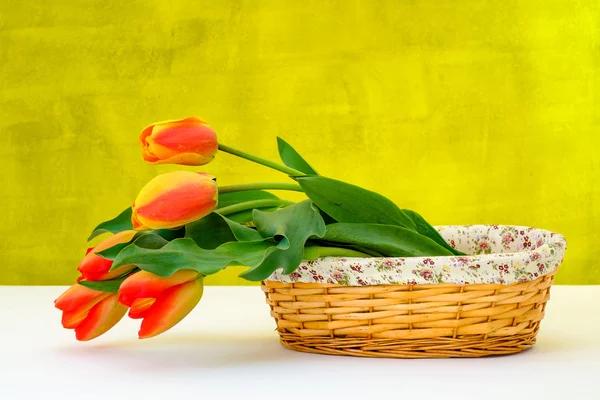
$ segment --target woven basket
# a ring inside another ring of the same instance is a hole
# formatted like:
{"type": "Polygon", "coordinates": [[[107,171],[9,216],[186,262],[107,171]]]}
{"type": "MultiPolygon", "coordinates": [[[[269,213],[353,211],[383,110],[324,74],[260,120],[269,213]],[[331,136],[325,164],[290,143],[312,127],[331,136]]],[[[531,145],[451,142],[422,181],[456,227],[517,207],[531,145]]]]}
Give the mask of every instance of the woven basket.
{"type": "MultiPolygon", "coordinates": [[[[526,244],[534,238],[539,246],[517,251],[510,246],[518,246],[519,240],[503,248],[512,252],[484,254],[462,257],[443,257],[399,259],[402,265],[427,260],[426,266],[441,264],[448,274],[436,276],[438,281],[458,276],[461,283],[413,283],[420,271],[398,272],[393,279],[401,280],[402,274],[407,275],[405,280],[412,283],[349,285],[334,283],[309,282],[319,273],[327,274],[327,269],[338,271],[349,265],[349,271],[362,270],[357,281],[366,282],[360,276],[379,274],[389,279],[391,266],[384,274],[375,270],[364,272],[375,259],[321,260],[311,264],[313,273],[293,276],[274,275],[261,284],[276,323],[282,346],[293,350],[315,353],[372,357],[417,358],[476,357],[517,353],[534,345],[557,268],[561,261],[565,248],[563,236],[545,231],[519,227],[503,227],[512,232],[528,232],[526,244]],[[471,279],[505,282],[501,284],[463,281],[471,263],[490,267],[484,274],[482,266],[471,279]],[[520,282],[509,283],[508,268],[513,269],[520,282]],[[543,267],[543,274],[526,272],[538,268],[541,272],[543,267]],[[363,268],[355,268],[359,261],[363,263],[363,268]],[[457,265],[466,265],[461,270],[457,265]],[[532,275],[535,279],[524,279],[532,275]]],[[[498,248],[498,242],[489,226],[462,227],[467,234],[487,232],[483,235],[475,235],[479,244],[482,236],[492,248],[498,248]]],[[[457,239],[456,229],[439,230],[447,241],[457,239]]],[[[462,240],[464,250],[473,250],[473,241],[462,240]]]]}

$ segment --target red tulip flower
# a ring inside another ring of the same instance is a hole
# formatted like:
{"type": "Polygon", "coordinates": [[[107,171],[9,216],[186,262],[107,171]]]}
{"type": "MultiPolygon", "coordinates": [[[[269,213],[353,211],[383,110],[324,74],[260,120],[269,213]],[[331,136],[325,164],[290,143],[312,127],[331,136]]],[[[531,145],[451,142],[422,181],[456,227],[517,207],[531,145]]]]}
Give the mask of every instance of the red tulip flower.
{"type": "Polygon", "coordinates": [[[62,318],[62,324],[64,328],[75,330],[77,340],[82,341],[87,341],[95,338],[103,334],[115,325],[126,313],[127,307],[118,302],[118,293],[110,293],[98,291],[85,287],[76,283],[55,300],[55,307],[63,311],[62,318]]]}
{"type": "Polygon", "coordinates": [[[215,131],[204,121],[197,117],[190,117],[185,119],[167,121],[153,124],[145,128],[142,132],[139,139],[144,160],[152,164],[176,164],[194,166],[205,165],[213,159],[219,148],[215,131]]]}
{"type": "Polygon", "coordinates": [[[179,227],[199,219],[211,213],[217,207],[218,190],[216,179],[211,175],[204,173],[196,173],[188,171],[177,171],[159,175],[150,181],[139,193],[133,205],[132,223],[135,229],[165,229],[179,227]]]}
{"type": "Polygon", "coordinates": [[[181,321],[199,302],[203,293],[203,287],[202,278],[197,272],[189,270],[181,270],[168,277],[160,277],[146,271],[141,271],[128,277],[120,286],[120,302],[130,307],[129,316],[133,318],[143,318],[139,334],[140,339],[153,337],[166,331],[181,321]]]}
{"type": "Polygon", "coordinates": [[[81,279],[92,281],[109,280],[120,276],[134,269],[135,265],[127,265],[121,266],[109,272],[113,262],[98,255],[96,253],[114,246],[118,244],[129,242],[137,232],[133,230],[130,230],[121,232],[109,237],[93,248],[88,249],[88,252],[79,265],[78,269],[81,274],[81,279]]]}

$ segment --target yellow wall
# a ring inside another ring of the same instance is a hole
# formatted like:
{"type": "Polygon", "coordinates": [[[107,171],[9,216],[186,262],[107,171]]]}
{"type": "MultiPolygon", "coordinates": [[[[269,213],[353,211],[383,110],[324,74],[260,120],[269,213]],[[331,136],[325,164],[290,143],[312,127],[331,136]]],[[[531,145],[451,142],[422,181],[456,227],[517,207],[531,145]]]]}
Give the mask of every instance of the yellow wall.
{"type": "MultiPolygon", "coordinates": [[[[131,203],[140,187],[157,173],[173,169],[143,164],[136,140],[141,127],[152,121],[194,115],[203,116],[217,129],[222,142],[271,157],[276,157],[275,135],[281,135],[299,149],[321,173],[382,192],[403,207],[419,210],[433,224],[506,223],[541,227],[563,233],[569,241],[568,255],[559,275],[558,283],[600,283],[599,127],[600,9],[598,0],[460,1],[312,1],[154,0],[131,2],[57,0],[42,2],[11,1],[0,4],[0,105],[1,255],[0,284],[71,284],[90,229],[131,203]]],[[[205,168],[218,176],[221,184],[278,179],[279,175],[224,154],[205,168]]],[[[210,279],[214,283],[240,283],[233,271],[210,279]]]]}

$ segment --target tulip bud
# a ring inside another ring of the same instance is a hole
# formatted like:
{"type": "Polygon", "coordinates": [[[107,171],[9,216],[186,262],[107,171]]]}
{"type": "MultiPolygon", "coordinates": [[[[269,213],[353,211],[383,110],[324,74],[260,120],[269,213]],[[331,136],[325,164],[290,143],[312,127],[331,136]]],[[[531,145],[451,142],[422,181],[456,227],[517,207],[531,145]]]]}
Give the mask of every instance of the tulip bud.
{"type": "Polygon", "coordinates": [[[69,329],[74,329],[76,334],[76,339],[82,341],[88,341],[101,335],[114,326],[126,313],[127,307],[118,302],[118,294],[98,291],[76,284],[71,287],[55,300],[55,307],[63,311],[62,320],[63,327],[69,329]]]}
{"type": "Polygon", "coordinates": [[[131,307],[128,315],[132,318],[144,318],[139,332],[139,338],[147,338],[155,336],[166,331],[181,321],[199,302],[203,293],[202,276],[193,270],[181,270],[168,277],[159,277],[146,271],[141,271],[127,278],[120,286],[120,301],[131,307]]]}
{"type": "Polygon", "coordinates": [[[218,144],[215,131],[202,119],[195,117],[191,117],[184,119],[167,121],[153,124],[145,128],[142,132],[139,139],[144,160],[152,164],[176,164],[194,166],[198,166],[206,164],[212,160],[218,150],[218,144]]]}
{"type": "Polygon", "coordinates": [[[175,228],[197,220],[207,215],[217,207],[218,189],[216,180],[213,176],[203,173],[197,173],[186,171],[177,171],[160,175],[151,180],[139,193],[132,207],[132,221],[134,229],[164,229],[175,228]]]}
{"type": "Polygon", "coordinates": [[[93,248],[89,249],[79,265],[78,269],[81,274],[80,280],[83,279],[91,281],[109,280],[120,276],[134,269],[135,265],[127,265],[121,266],[112,271],[109,271],[112,265],[113,261],[104,258],[95,253],[99,252],[119,244],[129,242],[137,232],[133,230],[127,231],[123,231],[109,237],[93,248]]]}

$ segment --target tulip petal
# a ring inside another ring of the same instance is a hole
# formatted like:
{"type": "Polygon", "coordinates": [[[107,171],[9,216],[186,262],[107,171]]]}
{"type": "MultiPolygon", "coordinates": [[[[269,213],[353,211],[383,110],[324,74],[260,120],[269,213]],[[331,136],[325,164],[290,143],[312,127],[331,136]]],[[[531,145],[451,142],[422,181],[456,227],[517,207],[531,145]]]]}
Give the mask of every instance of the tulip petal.
{"type": "Polygon", "coordinates": [[[98,297],[103,295],[104,292],[94,290],[79,284],[75,284],[69,288],[55,300],[55,307],[63,311],[73,311],[93,301],[98,297]]]}
{"type": "MultiPolygon", "coordinates": [[[[164,149],[168,149],[172,152],[182,153],[189,152],[203,154],[207,159],[212,159],[218,148],[217,140],[215,131],[208,125],[204,123],[192,122],[185,120],[183,121],[159,126],[153,130],[152,136],[146,138],[152,150],[152,144],[156,144],[164,149]]],[[[159,153],[154,153],[159,157],[159,153]]]]}
{"type": "Polygon", "coordinates": [[[133,319],[139,319],[144,317],[148,309],[153,305],[156,300],[155,298],[140,298],[133,301],[129,311],[128,316],[133,319]]]}
{"type": "Polygon", "coordinates": [[[218,191],[216,182],[214,177],[187,171],[176,171],[157,176],[144,186],[138,195],[132,208],[132,221],[135,226],[141,225],[153,229],[165,229],[178,227],[201,218],[210,213],[217,206],[218,191]]]}
{"type": "Polygon", "coordinates": [[[162,229],[178,227],[201,218],[209,214],[216,207],[217,203],[216,197],[213,190],[205,185],[199,185],[195,183],[191,183],[169,191],[154,199],[152,203],[136,208],[136,216],[139,221],[146,226],[152,229],[162,229]]]}
{"type": "Polygon", "coordinates": [[[190,117],[179,120],[172,120],[155,123],[147,127],[141,132],[139,140],[144,160],[152,164],[176,164],[197,166],[206,164],[212,160],[218,150],[218,143],[215,131],[203,120],[197,117],[190,117]]]}
{"type": "Polygon", "coordinates": [[[89,312],[87,316],[75,329],[77,341],[88,341],[101,335],[107,331],[120,321],[127,311],[127,307],[118,302],[118,295],[113,294],[93,307],[89,312]]]}
{"type": "Polygon", "coordinates": [[[68,311],[63,311],[61,322],[63,327],[67,329],[72,329],[77,327],[87,316],[90,310],[96,305],[111,295],[110,293],[101,292],[101,294],[90,301],[81,305],[81,306],[75,309],[68,311]]]}
{"type": "Polygon", "coordinates": [[[199,279],[168,289],[152,306],[146,313],[139,332],[139,338],[141,339],[153,337],[166,331],[181,321],[198,303],[202,297],[203,289],[202,279],[199,279]]]}
{"type": "Polygon", "coordinates": [[[146,271],[141,271],[134,274],[124,280],[119,289],[121,297],[120,301],[127,306],[132,306],[136,299],[149,298],[156,298],[161,295],[164,291],[172,287],[188,282],[197,278],[198,272],[191,270],[179,270],[169,277],[161,277],[146,271]]]}
{"type": "Polygon", "coordinates": [[[109,271],[112,265],[113,261],[104,258],[96,254],[113,246],[121,243],[125,243],[131,240],[137,232],[133,230],[128,230],[126,231],[120,232],[107,238],[88,252],[81,262],[78,268],[84,279],[92,281],[105,280],[117,277],[135,268],[133,265],[125,266],[114,271],[109,271]]]}

